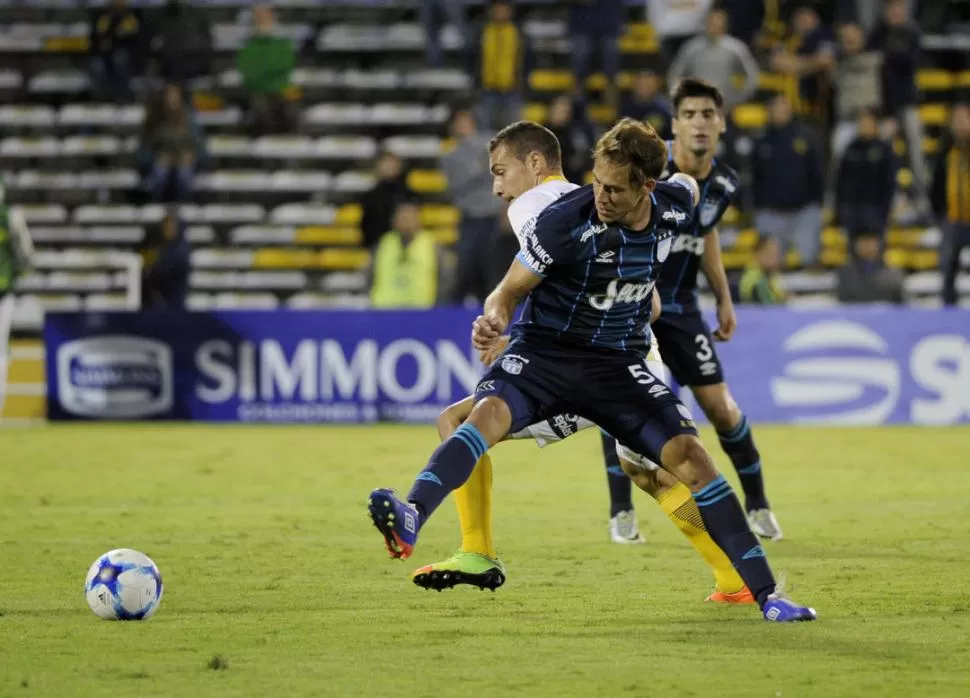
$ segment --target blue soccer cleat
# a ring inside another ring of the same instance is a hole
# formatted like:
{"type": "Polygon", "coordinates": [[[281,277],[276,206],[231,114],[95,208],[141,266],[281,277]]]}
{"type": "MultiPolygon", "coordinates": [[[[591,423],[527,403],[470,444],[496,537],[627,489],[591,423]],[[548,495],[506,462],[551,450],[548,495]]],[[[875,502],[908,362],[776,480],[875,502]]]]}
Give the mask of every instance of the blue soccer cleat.
{"type": "Polygon", "coordinates": [[[416,508],[410,503],[399,500],[391,489],[379,488],[371,492],[368,502],[368,511],[374,524],[384,537],[386,547],[391,557],[404,560],[410,557],[416,544],[419,525],[419,517],[416,508]]]}
{"type": "Polygon", "coordinates": [[[817,617],[815,610],[809,607],[800,606],[777,591],[769,596],[763,610],[765,620],[772,622],[789,622],[814,621],[817,617]]]}

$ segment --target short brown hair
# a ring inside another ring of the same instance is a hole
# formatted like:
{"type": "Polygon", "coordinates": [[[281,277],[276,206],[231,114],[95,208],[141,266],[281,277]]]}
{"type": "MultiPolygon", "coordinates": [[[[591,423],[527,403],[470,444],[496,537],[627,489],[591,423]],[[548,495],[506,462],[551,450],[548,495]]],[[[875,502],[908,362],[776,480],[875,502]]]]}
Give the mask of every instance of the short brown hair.
{"type": "Polygon", "coordinates": [[[643,186],[649,179],[659,179],[664,170],[668,156],[666,144],[651,125],[631,118],[623,118],[597,141],[594,151],[594,159],[603,159],[621,167],[630,165],[630,182],[637,187],[643,186]]]}
{"type": "Polygon", "coordinates": [[[718,110],[723,109],[724,101],[722,93],[716,86],[709,82],[698,78],[689,77],[681,80],[676,86],[672,94],[672,101],[675,113],[675,117],[682,102],[688,98],[708,98],[713,101],[718,110]]]}
{"type": "Polygon", "coordinates": [[[537,123],[529,121],[519,121],[502,128],[488,143],[488,152],[492,153],[499,145],[506,145],[514,154],[518,160],[524,161],[530,152],[538,152],[544,157],[549,168],[556,169],[561,167],[561,151],[560,144],[556,136],[547,128],[537,123]]]}

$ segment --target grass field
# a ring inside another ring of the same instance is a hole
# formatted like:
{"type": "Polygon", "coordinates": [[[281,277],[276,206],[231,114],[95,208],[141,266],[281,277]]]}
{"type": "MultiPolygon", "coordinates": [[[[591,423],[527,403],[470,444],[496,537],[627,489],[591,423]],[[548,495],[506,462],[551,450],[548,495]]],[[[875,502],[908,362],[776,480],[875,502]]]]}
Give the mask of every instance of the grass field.
{"type": "Polygon", "coordinates": [[[636,499],[650,545],[631,547],[607,543],[605,478],[594,433],[540,452],[531,442],[496,448],[496,531],[510,581],[495,594],[465,588],[439,594],[419,590],[407,580],[412,567],[446,556],[458,543],[453,504],[447,501],[426,531],[412,561],[390,561],[364,511],[368,491],[378,485],[406,488],[436,442],[433,428],[313,428],[92,426],[0,430],[0,696],[481,696],[970,696],[970,466],[968,429],[757,429],[766,467],[768,490],[789,539],[767,547],[775,571],[786,571],[793,597],[817,607],[820,622],[790,626],[766,624],[754,609],[713,607],[702,602],[712,583],[704,567],[650,500],[636,499]],[[95,619],[81,595],[86,568],[99,554],[114,547],[135,547],[154,557],[165,578],[165,596],[157,615],[145,623],[113,623],[95,619]],[[215,655],[225,659],[226,669],[208,668],[215,655]]]}

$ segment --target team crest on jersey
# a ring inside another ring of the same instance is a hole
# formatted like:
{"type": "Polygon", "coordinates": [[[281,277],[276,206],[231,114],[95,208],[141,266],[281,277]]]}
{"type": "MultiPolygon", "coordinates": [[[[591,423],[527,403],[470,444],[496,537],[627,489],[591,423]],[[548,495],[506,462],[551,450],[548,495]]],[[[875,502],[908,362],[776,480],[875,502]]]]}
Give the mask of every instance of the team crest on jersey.
{"type": "Polygon", "coordinates": [[[657,249],[657,259],[659,263],[663,263],[668,257],[672,247],[673,239],[672,237],[668,236],[658,242],[657,249]]]}
{"type": "Polygon", "coordinates": [[[518,355],[507,355],[502,359],[501,368],[507,373],[511,375],[518,375],[522,372],[524,365],[530,361],[518,355]]]}
{"type": "Polygon", "coordinates": [[[701,226],[706,228],[711,226],[716,222],[720,208],[720,203],[717,199],[705,198],[699,208],[699,218],[701,226]]]}

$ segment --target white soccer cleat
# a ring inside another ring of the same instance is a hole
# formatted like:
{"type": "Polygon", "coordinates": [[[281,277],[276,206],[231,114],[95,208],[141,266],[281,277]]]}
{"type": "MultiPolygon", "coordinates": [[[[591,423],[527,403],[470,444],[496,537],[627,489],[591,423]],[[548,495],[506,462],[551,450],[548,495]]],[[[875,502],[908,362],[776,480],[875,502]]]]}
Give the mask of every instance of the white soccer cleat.
{"type": "Polygon", "coordinates": [[[642,544],[646,542],[645,538],[639,532],[635,511],[630,510],[620,512],[610,520],[609,530],[612,542],[620,544],[642,544]]]}
{"type": "Polygon", "coordinates": [[[767,509],[757,509],[749,512],[748,517],[749,526],[754,533],[759,536],[773,541],[782,540],[783,534],[775,516],[771,510],[767,509]]]}

